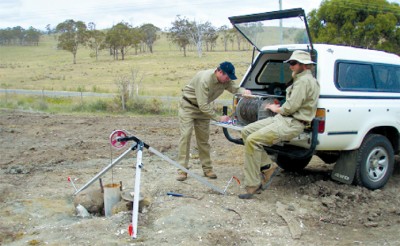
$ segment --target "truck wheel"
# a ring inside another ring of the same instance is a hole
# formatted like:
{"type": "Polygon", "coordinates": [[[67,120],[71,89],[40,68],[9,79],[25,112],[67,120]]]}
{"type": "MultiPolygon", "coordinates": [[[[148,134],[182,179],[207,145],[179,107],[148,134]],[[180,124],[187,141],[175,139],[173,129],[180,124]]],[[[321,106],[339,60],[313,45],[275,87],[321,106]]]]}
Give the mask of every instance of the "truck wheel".
{"type": "Polygon", "coordinates": [[[355,176],[354,180],[355,184],[360,185],[373,190],[378,189],[384,186],[387,182],[392,174],[394,167],[394,153],[393,148],[389,140],[385,137],[381,135],[375,134],[371,134],[366,136],[360,147],[358,151],[356,170],[355,176]]]}
{"type": "Polygon", "coordinates": [[[287,156],[282,155],[278,155],[276,161],[279,166],[283,169],[290,172],[294,172],[303,170],[308,164],[310,161],[312,157],[307,158],[303,159],[297,159],[291,158],[287,156]]]}

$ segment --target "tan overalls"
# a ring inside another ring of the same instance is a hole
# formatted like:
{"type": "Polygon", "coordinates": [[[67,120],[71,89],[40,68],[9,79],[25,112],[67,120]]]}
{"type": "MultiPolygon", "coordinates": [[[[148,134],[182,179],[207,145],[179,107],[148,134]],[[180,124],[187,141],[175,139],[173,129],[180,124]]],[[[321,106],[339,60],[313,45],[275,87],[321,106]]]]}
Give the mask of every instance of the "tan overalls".
{"type": "Polygon", "coordinates": [[[246,89],[238,87],[233,81],[225,84],[219,83],[214,73],[216,69],[211,69],[198,72],[192,79],[183,89],[183,97],[179,104],[179,110],[180,134],[178,160],[179,164],[187,168],[188,166],[190,150],[190,142],[193,129],[194,128],[195,135],[198,148],[200,161],[204,172],[212,170],[212,164],[210,156],[209,133],[210,123],[210,119],[218,121],[221,115],[216,113],[211,104],[216,99],[226,90],[232,93],[241,93],[246,89]]]}
{"type": "Polygon", "coordinates": [[[270,146],[282,141],[288,141],[297,136],[304,130],[306,122],[310,123],[315,116],[317,102],[319,95],[319,85],[317,81],[312,75],[311,70],[306,70],[294,77],[294,82],[286,90],[286,100],[280,109],[280,113],[268,118],[257,121],[248,125],[242,129],[242,136],[245,146],[244,174],[245,176],[244,185],[248,187],[259,186],[261,182],[260,175],[260,168],[265,165],[271,164],[272,161],[262,146],[270,146]]]}

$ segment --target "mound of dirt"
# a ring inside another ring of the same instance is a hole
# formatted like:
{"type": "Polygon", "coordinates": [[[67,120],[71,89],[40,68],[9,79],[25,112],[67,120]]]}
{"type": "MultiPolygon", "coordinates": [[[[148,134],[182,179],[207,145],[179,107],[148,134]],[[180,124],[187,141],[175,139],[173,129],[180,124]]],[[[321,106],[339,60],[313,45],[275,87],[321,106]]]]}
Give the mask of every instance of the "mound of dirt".
{"type": "MultiPolygon", "coordinates": [[[[147,150],[143,152],[143,166],[141,178],[141,190],[151,203],[139,214],[138,239],[132,239],[128,234],[128,227],[133,216],[130,211],[121,212],[110,217],[95,214],[88,218],[77,217],[74,205],[74,188],[67,178],[74,178],[76,187],[80,188],[127,149],[117,150],[111,147],[109,137],[114,129],[125,129],[171,159],[176,159],[179,134],[177,117],[135,116],[88,116],[62,115],[2,110],[0,118],[0,137],[2,141],[0,167],[0,245],[204,245],[400,245],[398,234],[400,227],[400,185],[399,160],[396,161],[395,172],[387,185],[381,190],[371,191],[361,187],[340,184],[330,179],[331,165],[327,165],[315,156],[306,169],[298,173],[281,172],[274,180],[269,189],[251,200],[241,200],[236,197],[243,189],[237,182],[231,182],[225,195],[218,194],[192,177],[183,182],[175,181],[177,168],[147,150]],[[166,192],[175,192],[194,197],[169,197],[166,192]]],[[[212,126],[211,142],[214,167],[219,179],[208,181],[223,190],[232,176],[243,179],[243,148],[227,141],[218,127],[212,126]]],[[[136,152],[131,153],[102,177],[103,184],[122,182],[125,188],[134,188],[136,152]]],[[[194,141],[192,147],[191,171],[202,175],[194,141]]],[[[99,188],[99,182],[94,182],[90,188],[99,188]]]]}

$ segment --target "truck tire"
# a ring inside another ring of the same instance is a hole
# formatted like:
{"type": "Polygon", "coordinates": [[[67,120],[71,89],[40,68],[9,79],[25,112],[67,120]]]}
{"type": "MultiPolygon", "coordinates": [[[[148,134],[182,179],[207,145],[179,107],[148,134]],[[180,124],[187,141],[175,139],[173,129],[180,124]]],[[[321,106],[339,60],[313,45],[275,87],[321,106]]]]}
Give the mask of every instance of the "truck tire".
{"type": "Polygon", "coordinates": [[[297,159],[291,158],[287,156],[282,155],[278,155],[276,161],[278,165],[279,166],[283,169],[290,172],[294,172],[303,170],[309,163],[312,157],[310,157],[303,159],[297,159]]]}
{"type": "Polygon", "coordinates": [[[365,137],[358,151],[355,177],[354,178],[354,183],[372,190],[378,189],[384,186],[388,181],[393,172],[394,166],[394,153],[393,148],[389,140],[384,136],[376,134],[370,134],[365,137]]]}

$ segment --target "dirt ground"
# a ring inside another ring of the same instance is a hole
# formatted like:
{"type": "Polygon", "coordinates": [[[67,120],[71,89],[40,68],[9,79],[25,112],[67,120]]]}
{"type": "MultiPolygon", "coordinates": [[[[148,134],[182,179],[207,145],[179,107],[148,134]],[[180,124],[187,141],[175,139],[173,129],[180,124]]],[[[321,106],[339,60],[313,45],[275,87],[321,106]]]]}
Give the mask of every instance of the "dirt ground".
{"type": "MultiPolygon", "coordinates": [[[[133,117],[56,115],[40,113],[2,110],[0,114],[0,136],[1,142],[0,159],[0,245],[250,245],[400,245],[400,180],[399,163],[397,159],[394,175],[382,190],[371,191],[364,188],[338,183],[330,179],[331,166],[323,163],[316,156],[302,173],[281,172],[274,180],[270,188],[251,200],[241,200],[236,197],[244,189],[236,182],[231,183],[225,195],[218,194],[192,177],[182,183],[175,180],[176,167],[146,150],[143,154],[143,169],[141,177],[141,191],[151,202],[139,215],[138,239],[131,239],[127,231],[131,218],[131,212],[121,212],[110,217],[95,215],[89,218],[77,217],[73,201],[75,190],[66,177],[74,178],[76,187],[81,187],[124,151],[113,149],[109,142],[110,133],[116,129],[125,129],[175,161],[179,135],[177,117],[137,116],[133,117]],[[200,199],[167,196],[167,192],[176,192],[196,197],[200,199]]],[[[209,181],[214,185],[224,189],[231,177],[235,176],[242,180],[243,156],[242,146],[235,145],[227,141],[218,127],[212,126],[211,143],[214,167],[219,179],[209,181]]],[[[135,151],[102,177],[103,184],[122,181],[124,188],[134,188],[136,152],[135,151]]],[[[194,143],[192,148],[191,171],[202,175],[194,143]]],[[[95,182],[88,189],[99,187],[99,183],[95,182]]]]}

